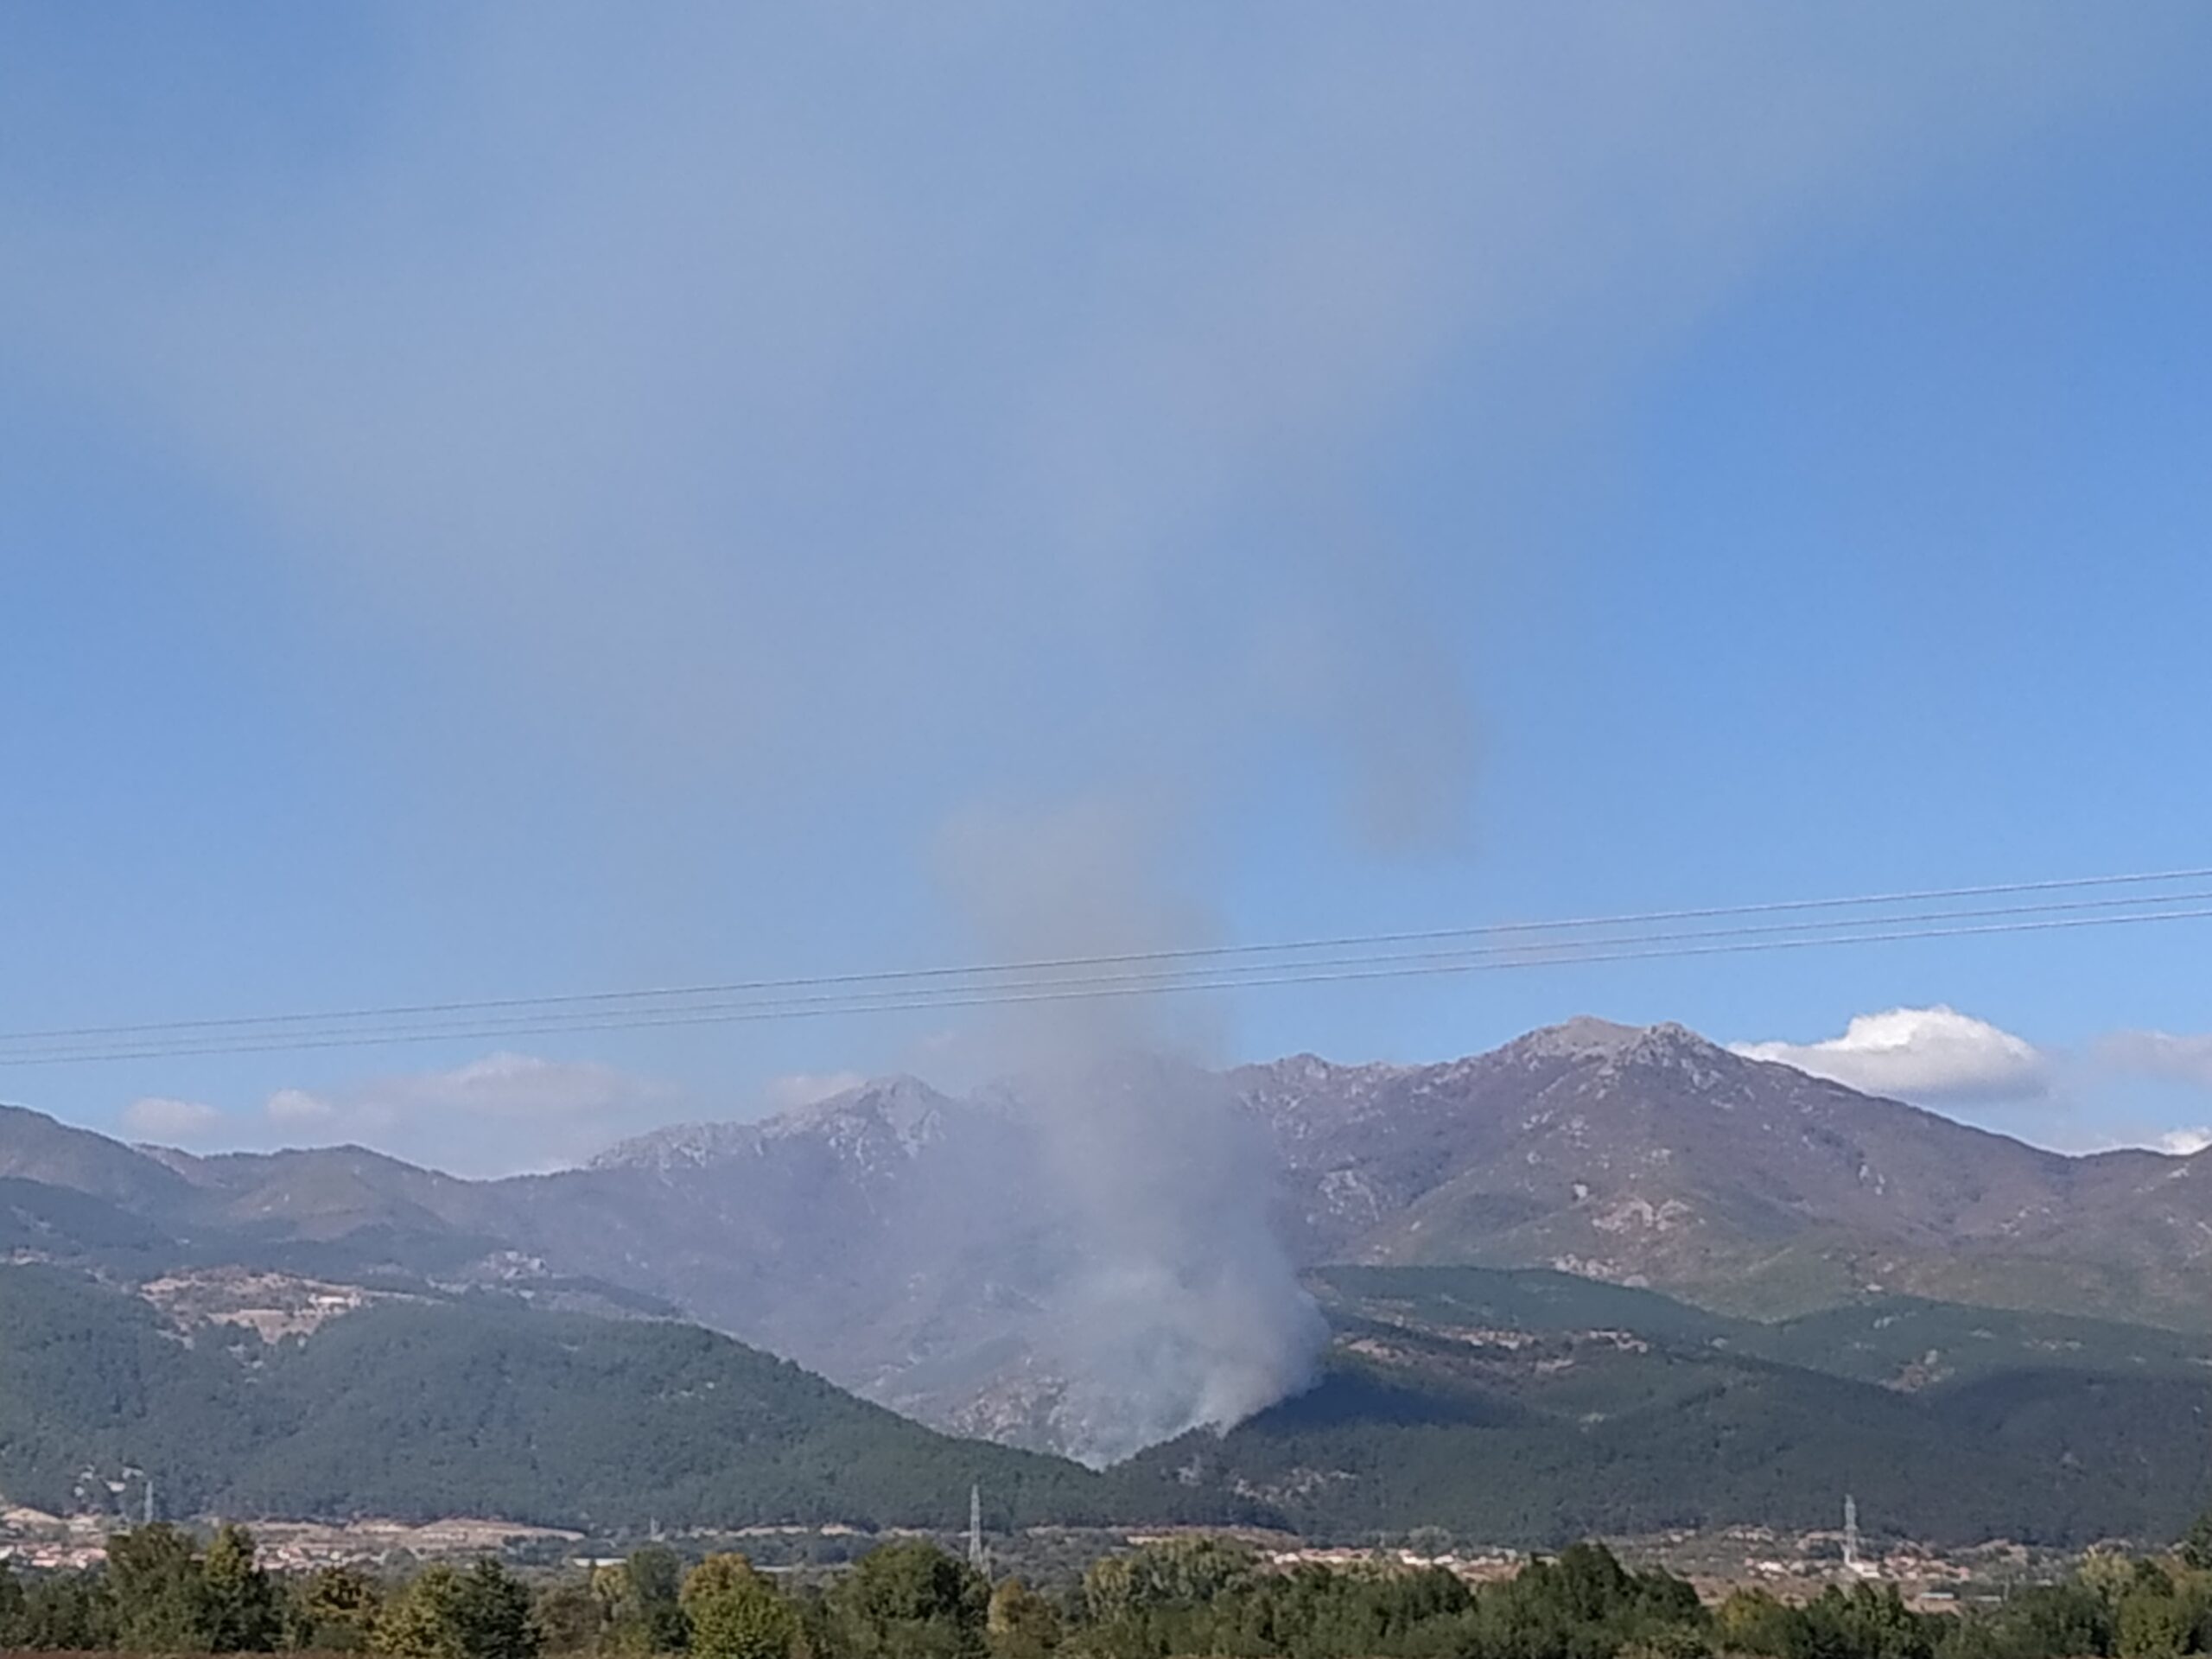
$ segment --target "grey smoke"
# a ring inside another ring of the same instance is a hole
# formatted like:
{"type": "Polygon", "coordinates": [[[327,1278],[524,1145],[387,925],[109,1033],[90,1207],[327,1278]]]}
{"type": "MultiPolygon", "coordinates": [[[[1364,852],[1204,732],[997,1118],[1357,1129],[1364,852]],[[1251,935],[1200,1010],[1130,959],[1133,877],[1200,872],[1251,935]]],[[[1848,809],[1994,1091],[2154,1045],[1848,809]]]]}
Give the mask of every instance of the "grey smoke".
{"type": "Polygon", "coordinates": [[[444,716],[408,759],[447,768],[426,810],[489,819],[487,842],[529,827],[477,773],[534,727],[627,817],[603,875],[672,931],[734,836],[900,798],[927,822],[990,789],[1056,800],[1096,779],[1038,775],[1079,763],[1239,785],[1220,758],[1266,747],[1309,761],[1360,837],[1389,850],[1460,836],[1476,755],[1463,664],[1480,652],[1489,570],[1544,527],[1512,491],[1765,264],[1982,150],[2157,82],[2161,29],[2101,29],[2060,10],[1967,4],[1915,18],[1910,53],[1878,13],[1722,4],[1697,13],[1411,8],[1382,29],[1357,8],[1284,7],[1262,50],[1195,10],[953,8],[847,21],[736,8],[413,10],[381,13],[397,85],[322,155],[240,162],[219,224],[93,194],[14,196],[0,327],[11,372],[129,413],[156,449],[235,503],[332,633],[398,637],[437,683],[444,716]],[[1455,404],[1455,470],[1470,484],[1442,531],[1377,499],[1372,463],[1420,438],[1439,398],[1455,404]]]}
{"type": "MultiPolygon", "coordinates": [[[[1072,1455],[1103,1465],[1201,1426],[1224,1430],[1307,1384],[1326,1332],[1274,1227],[1275,1151],[1220,1079],[1165,1050],[1199,1039],[1168,1007],[1130,998],[1024,1005],[1006,1013],[992,1037],[1019,1073],[1007,1093],[1034,1131],[1042,1190],[1024,1196],[1063,1243],[1068,1271],[1051,1292],[1037,1357],[1067,1385],[1059,1413],[1072,1455]]],[[[1156,861],[1170,823],[1163,803],[1090,796],[1053,810],[965,814],[945,839],[940,864],[988,948],[1001,960],[1031,960],[1185,946],[1206,942],[1201,910],[1173,901],[1156,861]]]]}
{"type": "Polygon", "coordinates": [[[1273,1151],[1217,1077],[1155,1055],[1126,1052],[1031,1081],[1052,1181],[1047,1199],[1071,1225],[1079,1259],[1042,1336],[1043,1357],[1070,1381],[1063,1416],[1078,1429],[1071,1453],[1090,1462],[1110,1462],[1196,1427],[1228,1428],[1309,1383],[1326,1331],[1272,1224],[1273,1151]]]}

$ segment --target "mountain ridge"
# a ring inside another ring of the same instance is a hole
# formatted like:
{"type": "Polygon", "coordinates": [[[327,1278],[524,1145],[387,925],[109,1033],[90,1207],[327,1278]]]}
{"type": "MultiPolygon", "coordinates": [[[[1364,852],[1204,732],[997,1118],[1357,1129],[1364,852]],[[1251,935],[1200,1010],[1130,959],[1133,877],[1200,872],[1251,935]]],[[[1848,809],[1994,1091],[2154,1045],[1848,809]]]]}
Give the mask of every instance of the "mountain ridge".
{"type": "Polygon", "coordinates": [[[1896,1299],[1772,1326],[1708,1313],[1657,1294],[1543,1270],[1343,1268],[1320,1276],[1333,1338],[1318,1382],[1219,1436],[1198,1431],[1101,1472],[1010,1448],[952,1440],[851,1397],[796,1366],[681,1321],[582,1319],[484,1293],[347,1296],[333,1287],[220,1274],[130,1290],[62,1268],[0,1265],[0,1492],[54,1512],[113,1515],[133,1505],[149,1473],[175,1511],[282,1519],[438,1518],[458,1511],[607,1535],[652,1525],[944,1525],[977,1483],[992,1526],[1265,1524],[1338,1541],[1443,1525],[1466,1541],[1542,1548],[1581,1535],[1753,1524],[1801,1529],[1832,1525],[1835,1493],[1853,1489],[1878,1534],[1946,1545],[2005,1538],[2056,1546],[2171,1537],[2200,1504],[2201,1407],[2212,1338],[1896,1299]],[[264,1322],[251,1311],[296,1294],[297,1319],[264,1322]]]}
{"type": "MultiPolygon", "coordinates": [[[[2212,1155],[2129,1152],[2071,1158],[1721,1047],[1675,1024],[1630,1027],[1584,1016],[1447,1063],[1343,1065],[1306,1053],[1211,1074],[1260,1131],[1251,1180],[1273,1183],[1279,1232],[1295,1263],[1543,1268],[1667,1293],[1734,1316],[1786,1317],[1891,1294],[2212,1329],[2201,1280],[2212,1261],[2212,1155]]],[[[67,1189],[126,1213],[86,1219],[117,1264],[233,1260],[350,1281],[486,1286],[603,1310],[662,1306],[804,1364],[866,1397],[938,1425],[1046,1448],[1066,1444],[1065,1379],[1038,1357],[1088,1249],[1057,1199],[1033,1082],[957,1096],[892,1076],[769,1119],[671,1126],[621,1141],[580,1168],[490,1181],[464,1181],[359,1148],[151,1155],[22,1111],[0,1117],[0,1175],[67,1189]],[[125,1223],[156,1232],[124,1249],[125,1223]]],[[[0,1194],[0,1236],[68,1260],[67,1207],[0,1194]]]]}

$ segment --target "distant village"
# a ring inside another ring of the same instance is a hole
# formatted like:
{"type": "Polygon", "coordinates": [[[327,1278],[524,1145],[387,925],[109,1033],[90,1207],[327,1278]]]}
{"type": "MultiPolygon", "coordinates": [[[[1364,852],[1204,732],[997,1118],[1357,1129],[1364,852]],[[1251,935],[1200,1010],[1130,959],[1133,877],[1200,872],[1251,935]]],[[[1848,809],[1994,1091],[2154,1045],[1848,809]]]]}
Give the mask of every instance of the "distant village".
{"type": "MultiPolygon", "coordinates": [[[[1786,1535],[1760,1527],[1613,1540],[1624,1561],[1662,1567],[1688,1580],[1710,1600],[1752,1585],[1791,1600],[1816,1594],[1830,1585],[1870,1582],[1891,1586],[1919,1611],[1942,1611],[1978,1599],[1999,1599],[2006,1586],[2063,1579],[2082,1555],[2001,1542],[1949,1552],[1904,1541],[1867,1547],[1847,1529],[1786,1535]]],[[[620,1545],[577,1532],[489,1519],[454,1518],[423,1523],[367,1519],[345,1523],[252,1522],[264,1566],[289,1573],[334,1567],[379,1567],[491,1555],[535,1564],[589,1567],[620,1559],[620,1545]]],[[[1529,1552],[1495,1548],[1457,1547],[1431,1539],[1382,1547],[1307,1543],[1281,1534],[1232,1532],[1278,1569],[1315,1567],[1349,1572],[1383,1564],[1411,1569],[1442,1569],[1473,1585],[1509,1580],[1527,1562],[1529,1552]]],[[[108,1535],[130,1522],[112,1512],[60,1516],[19,1506],[0,1509],[0,1560],[33,1570],[81,1570],[104,1562],[108,1535]]],[[[740,1547],[772,1570],[785,1558],[819,1560],[813,1547],[830,1545],[857,1549],[882,1536],[938,1536],[957,1543],[958,1535],[903,1529],[874,1535],[853,1527],[753,1527],[672,1535],[667,1541],[705,1550],[740,1547]]],[[[1077,1529],[1041,1528],[991,1541],[1013,1558],[1079,1541],[1077,1529]]],[[[1080,1541],[1098,1554],[1207,1529],[1149,1529],[1080,1535],[1080,1541]]]]}

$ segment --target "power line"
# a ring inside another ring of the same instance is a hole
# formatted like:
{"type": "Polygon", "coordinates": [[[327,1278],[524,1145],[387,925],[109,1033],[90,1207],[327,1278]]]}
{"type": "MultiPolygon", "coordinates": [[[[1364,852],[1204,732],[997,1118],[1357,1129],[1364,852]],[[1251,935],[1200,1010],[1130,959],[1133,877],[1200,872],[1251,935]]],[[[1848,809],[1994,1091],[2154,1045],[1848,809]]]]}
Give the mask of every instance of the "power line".
{"type": "Polygon", "coordinates": [[[1779,935],[1823,934],[1910,924],[1918,937],[1932,936],[1934,924],[2101,910],[2159,908],[2212,901],[2212,889],[2181,893],[1918,911],[1905,916],[1860,917],[1753,924],[1728,928],[1620,933],[1606,938],[1471,944],[1454,950],[1311,957],[1300,962],[1228,963],[976,983],[930,982],[872,990],[849,990],[613,1010],[545,1007],[454,1022],[416,1020],[378,1026],[338,1024],[217,1033],[203,1027],[187,1035],[139,1027],[148,1035],[99,1042],[84,1039],[0,1039],[0,1058],[22,1063],[124,1050],[132,1054],[244,1052],[237,1045],[252,1041],[262,1049],[307,1045],[325,1039],[386,1041],[607,1029],[653,1021],[696,1023],[701,1016],[857,1013],[931,1007],[958,996],[963,1007],[981,1000],[1040,1000],[1042,992],[1137,994],[1179,989],[1230,989],[1246,983],[1306,982],[1322,971],[1415,965],[1448,972],[1503,959],[1503,965],[1538,966],[1591,958],[1591,952],[1670,945],[1701,947],[1779,935]],[[1279,977],[1295,971],[1296,982],[1279,977]]]}
{"type": "MultiPolygon", "coordinates": [[[[821,990],[874,985],[901,987],[950,980],[1008,977],[1066,969],[1212,962],[1457,939],[1497,938],[1850,908],[1894,908],[1951,899],[2158,885],[2212,880],[2212,867],[1636,912],[1214,946],[1203,946],[774,978],[682,986],[365,1007],[348,1009],[63,1027],[0,1033],[0,1047],[75,1039],[132,1039],[158,1034],[344,1023],[401,1018],[642,1003],[780,991],[821,990]]],[[[2177,902],[2202,895],[2145,895],[2141,903],[2177,902]]]]}
{"type": "MultiPolygon", "coordinates": [[[[1158,970],[1150,974],[1085,976],[999,985],[945,985],[697,1005],[543,1014],[460,1024],[214,1033],[16,1052],[0,1051],[0,1065],[21,1066],[316,1049],[976,1007],[1457,975],[1618,962],[1670,959],[1908,941],[2018,934],[2212,917],[2212,905],[2177,907],[2212,895],[2193,893],[1817,923],[1471,948],[1463,950],[1158,970]],[[1944,918],[1994,914],[2009,918],[1970,925],[1932,925],[1944,918]],[[2126,913],[2051,914],[2123,904],[2135,906],[2126,913]]],[[[1770,913],[1789,906],[1732,907],[1722,914],[1770,913]]],[[[534,1007],[569,999],[517,999],[501,1007],[534,1007]]],[[[1980,891],[2050,891],[2064,883],[1980,891]]],[[[1187,953],[1161,952],[1120,959],[1166,960],[1187,953]]],[[[1465,937],[1475,930],[1455,930],[1427,937],[1465,937]]]]}
{"type": "MultiPolygon", "coordinates": [[[[1007,986],[948,985],[677,1007],[652,1007],[600,1013],[573,1010],[470,1023],[243,1033],[120,1041],[106,1045],[43,1043],[33,1051],[0,1055],[0,1063],[18,1065],[178,1054],[238,1052],[690,1024],[1064,1000],[1084,996],[1146,995],[1591,962],[1717,954],[1760,948],[1783,948],[2046,930],[2052,923],[1937,929],[1926,924],[1946,918],[2012,914],[2085,907],[2063,905],[1942,912],[1912,917],[1853,918],[1843,926],[1885,930],[1853,936],[1758,942],[1745,935],[1838,926],[1826,923],[1505,946],[1472,947],[1461,951],[1250,964],[1023,982],[1007,986]]],[[[2169,908],[2126,916],[2082,918],[2070,925],[2183,918],[2206,912],[2170,908],[2175,903],[2212,896],[2190,893],[2106,903],[2162,904],[2169,908]]]]}

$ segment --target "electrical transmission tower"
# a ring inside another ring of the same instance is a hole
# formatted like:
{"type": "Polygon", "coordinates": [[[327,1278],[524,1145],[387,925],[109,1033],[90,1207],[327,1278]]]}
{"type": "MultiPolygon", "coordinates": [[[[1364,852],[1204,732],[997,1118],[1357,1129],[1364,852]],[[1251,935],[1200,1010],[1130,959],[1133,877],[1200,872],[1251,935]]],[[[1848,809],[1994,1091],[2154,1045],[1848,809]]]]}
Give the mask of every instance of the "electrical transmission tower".
{"type": "Polygon", "coordinates": [[[1857,1509],[1854,1497],[1847,1493],[1844,1502],[1843,1560],[1847,1570],[1857,1573],[1859,1569],[1859,1539],[1857,1509]]]}
{"type": "Polygon", "coordinates": [[[983,1544],[979,1484],[971,1484],[967,1553],[969,1564],[977,1572],[988,1575],[988,1566],[983,1544]]]}

